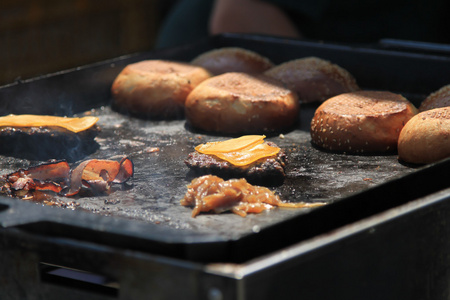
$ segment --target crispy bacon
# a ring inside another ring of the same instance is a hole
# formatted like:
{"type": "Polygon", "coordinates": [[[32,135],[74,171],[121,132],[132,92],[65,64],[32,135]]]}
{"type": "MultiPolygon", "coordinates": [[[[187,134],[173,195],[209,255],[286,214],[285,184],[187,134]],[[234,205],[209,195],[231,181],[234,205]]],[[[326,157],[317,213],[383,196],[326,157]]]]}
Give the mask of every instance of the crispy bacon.
{"type": "Polygon", "coordinates": [[[72,170],[66,161],[52,161],[25,169],[21,169],[11,174],[1,176],[2,187],[0,191],[6,195],[29,197],[29,192],[38,191],[51,191],[64,196],[74,196],[80,191],[83,185],[97,192],[103,192],[109,190],[112,183],[125,183],[134,173],[134,167],[132,162],[128,157],[124,157],[119,161],[94,159],[85,161],[79,164],[76,168],[72,170]]]}
{"type": "Polygon", "coordinates": [[[83,184],[97,191],[105,191],[109,189],[111,183],[124,183],[134,174],[134,167],[132,162],[128,157],[123,157],[120,162],[108,160],[99,160],[95,159],[84,161],[73,170],[70,175],[70,183],[69,190],[63,195],[68,196],[72,196],[78,193],[83,184]]]}
{"type": "Polygon", "coordinates": [[[3,176],[3,178],[10,184],[2,186],[2,192],[12,188],[13,192],[7,194],[24,194],[24,191],[45,190],[49,190],[58,193],[62,190],[62,186],[68,178],[70,167],[66,161],[51,161],[25,169],[20,169],[13,173],[3,176]],[[17,191],[23,191],[20,193],[17,191]]]}
{"type": "Polygon", "coordinates": [[[59,181],[62,179],[68,178],[68,175],[70,171],[70,167],[67,161],[51,161],[35,166],[33,166],[27,169],[21,169],[11,174],[7,175],[8,178],[11,178],[15,176],[22,177],[26,176],[31,178],[35,180],[48,181],[59,181]]]}
{"type": "Polygon", "coordinates": [[[134,167],[133,162],[129,159],[125,157],[120,161],[120,166],[118,174],[117,174],[113,180],[114,183],[123,183],[125,182],[133,175],[134,171],[134,167]]]}
{"type": "Polygon", "coordinates": [[[27,177],[14,177],[14,180],[11,181],[11,188],[15,190],[30,190],[35,188],[35,186],[34,182],[31,178],[27,177]]]}
{"type": "Polygon", "coordinates": [[[35,186],[35,190],[42,191],[51,191],[56,193],[60,193],[62,191],[63,187],[62,185],[56,182],[46,182],[34,180],[35,186]]]}

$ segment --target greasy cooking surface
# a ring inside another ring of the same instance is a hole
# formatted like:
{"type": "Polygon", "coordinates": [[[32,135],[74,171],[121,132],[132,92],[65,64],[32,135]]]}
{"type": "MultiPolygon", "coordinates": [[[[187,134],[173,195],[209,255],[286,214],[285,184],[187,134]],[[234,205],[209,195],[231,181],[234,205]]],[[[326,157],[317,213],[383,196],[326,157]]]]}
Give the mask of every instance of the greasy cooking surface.
{"type": "MultiPolygon", "coordinates": [[[[400,93],[417,106],[431,92],[450,82],[449,74],[450,58],[400,53],[279,39],[230,35],[209,39],[181,47],[121,58],[42,78],[0,89],[0,113],[31,113],[81,116],[85,113],[99,117],[98,125],[103,129],[96,138],[97,146],[94,152],[84,158],[112,159],[118,155],[128,155],[135,163],[135,174],[123,190],[118,189],[108,196],[84,197],[61,200],[66,201],[74,200],[80,204],[77,212],[64,209],[22,205],[18,202],[0,200],[0,225],[6,227],[25,224],[26,228],[44,234],[54,233],[132,248],[140,237],[142,247],[149,245],[167,255],[168,245],[161,246],[158,242],[180,242],[189,250],[188,256],[201,256],[213,253],[220,259],[226,256],[249,257],[255,253],[255,242],[260,250],[268,251],[332,229],[413,199],[419,195],[410,196],[408,192],[419,186],[425,190],[440,178],[430,168],[421,173],[427,176],[417,176],[420,183],[410,186],[407,174],[416,173],[417,169],[399,164],[396,154],[383,156],[364,156],[327,153],[314,148],[310,144],[309,126],[315,107],[307,105],[301,108],[300,124],[294,130],[266,138],[283,148],[288,155],[287,177],[283,185],[272,188],[283,200],[312,202],[323,201],[334,204],[309,210],[279,208],[243,218],[233,214],[201,214],[191,219],[191,208],[181,206],[179,202],[193,176],[183,161],[197,144],[229,138],[218,135],[206,135],[186,129],[184,120],[166,121],[147,121],[112,111],[110,107],[110,90],[113,80],[125,65],[144,59],[170,59],[189,61],[201,53],[215,48],[237,46],[253,50],[271,59],[277,64],[300,57],[315,56],[327,59],[347,69],[363,88],[400,93]],[[204,241],[224,241],[236,250],[215,246],[214,251],[196,252],[204,241]],[[368,192],[360,196],[346,197],[362,191],[368,192]],[[303,226],[291,227],[293,223],[303,226]]],[[[2,175],[36,163],[25,159],[1,156],[0,167],[2,175]]],[[[176,244],[172,250],[176,252],[180,249],[176,244]]]]}
{"type": "MultiPolygon", "coordinates": [[[[102,128],[96,139],[99,145],[99,149],[86,158],[114,158],[114,156],[126,154],[133,160],[136,173],[124,190],[118,190],[107,196],[72,198],[59,198],[64,201],[77,200],[80,209],[103,215],[124,217],[178,229],[188,229],[196,232],[209,233],[227,238],[238,237],[252,232],[257,227],[262,228],[296,215],[307,213],[309,209],[289,209],[279,208],[256,215],[249,215],[245,218],[229,213],[219,215],[211,214],[201,214],[195,218],[191,217],[192,208],[180,206],[180,202],[186,191],[186,186],[194,177],[183,161],[198,143],[228,139],[221,136],[210,136],[194,132],[185,127],[185,120],[169,121],[148,121],[126,116],[116,112],[107,106],[89,112],[99,117],[98,125],[102,128]],[[159,151],[153,152],[155,147],[159,147],[159,151]]],[[[285,200],[294,202],[303,201],[309,202],[324,201],[329,203],[414,170],[399,163],[396,155],[380,156],[355,156],[322,152],[312,147],[307,125],[315,107],[307,107],[303,109],[301,125],[303,128],[284,133],[284,139],[278,135],[265,139],[274,142],[285,150],[288,156],[287,177],[283,185],[271,188],[285,200]]],[[[26,167],[29,162],[2,157],[3,172],[13,171],[19,167],[26,167]]]]}

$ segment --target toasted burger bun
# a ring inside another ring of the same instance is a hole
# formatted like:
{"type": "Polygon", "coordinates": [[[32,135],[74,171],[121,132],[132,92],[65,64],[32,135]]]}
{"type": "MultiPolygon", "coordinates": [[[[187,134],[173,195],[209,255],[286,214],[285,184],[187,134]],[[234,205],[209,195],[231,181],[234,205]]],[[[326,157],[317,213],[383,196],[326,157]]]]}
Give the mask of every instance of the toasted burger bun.
{"type": "Polygon", "coordinates": [[[264,73],[287,84],[289,88],[296,92],[301,103],[318,102],[322,102],[329,98],[340,94],[360,90],[353,76],[346,70],[337,65],[325,60],[315,57],[307,57],[286,62],[272,68],[264,73]]]}
{"type": "Polygon", "coordinates": [[[450,156],[450,107],[442,107],[421,112],[414,117],[405,125],[400,134],[398,142],[398,151],[399,159],[406,162],[418,164],[425,164],[435,162],[450,156]]]}
{"type": "Polygon", "coordinates": [[[267,58],[253,51],[236,47],[227,47],[208,51],[198,56],[191,61],[192,64],[203,67],[215,75],[222,74],[228,72],[260,73],[264,72],[273,66],[273,63],[267,58]]]}
{"type": "Polygon", "coordinates": [[[182,116],[184,111],[184,105],[187,95],[201,82],[211,76],[209,72],[203,68],[185,63],[165,61],[161,60],[146,60],[126,66],[116,78],[112,86],[113,105],[120,110],[143,116],[158,118],[172,118],[182,116]]]}
{"type": "Polygon", "coordinates": [[[355,92],[342,94],[329,99],[320,105],[316,111],[311,123],[311,132],[312,142],[319,147],[332,151],[351,153],[368,153],[392,151],[396,149],[399,134],[406,122],[416,114],[417,110],[410,102],[400,95],[389,92],[381,91],[359,91],[355,92]]]}
{"type": "Polygon", "coordinates": [[[430,110],[431,109],[450,106],[450,84],[441,88],[435,92],[429,95],[421,104],[419,108],[420,111],[430,110]]]}
{"type": "Polygon", "coordinates": [[[194,127],[207,131],[226,133],[255,133],[281,130],[290,127],[296,122],[299,112],[298,100],[292,91],[283,87],[282,83],[261,74],[253,75],[242,73],[233,72],[216,76],[204,81],[191,92],[187,98],[185,115],[188,122],[194,127]]]}

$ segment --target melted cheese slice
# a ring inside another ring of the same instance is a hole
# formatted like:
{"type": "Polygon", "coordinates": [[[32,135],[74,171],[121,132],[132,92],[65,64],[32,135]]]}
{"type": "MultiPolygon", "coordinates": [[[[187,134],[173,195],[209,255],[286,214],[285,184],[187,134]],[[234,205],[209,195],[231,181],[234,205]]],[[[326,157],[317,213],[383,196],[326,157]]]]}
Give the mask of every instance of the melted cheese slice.
{"type": "Polygon", "coordinates": [[[78,118],[73,118],[53,116],[39,115],[8,115],[6,116],[0,117],[0,127],[61,127],[73,132],[77,133],[88,129],[95,125],[99,118],[90,116],[86,117],[78,118]]]}
{"type": "Polygon", "coordinates": [[[281,148],[271,146],[265,143],[264,142],[265,135],[249,135],[247,136],[243,136],[239,138],[227,140],[222,142],[214,142],[198,145],[195,150],[203,154],[213,155],[231,163],[236,166],[246,166],[262,158],[277,155],[281,148]]]}

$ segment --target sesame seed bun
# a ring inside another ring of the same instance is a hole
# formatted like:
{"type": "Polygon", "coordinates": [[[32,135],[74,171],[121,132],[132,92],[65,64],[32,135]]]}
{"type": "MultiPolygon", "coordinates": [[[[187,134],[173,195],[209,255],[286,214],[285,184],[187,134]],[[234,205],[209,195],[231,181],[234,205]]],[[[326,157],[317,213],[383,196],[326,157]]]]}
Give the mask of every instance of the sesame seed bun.
{"type": "Polygon", "coordinates": [[[290,127],[297,121],[299,110],[298,100],[292,91],[284,87],[282,83],[261,74],[256,75],[234,72],[212,77],[204,81],[187,96],[185,115],[188,122],[193,127],[207,131],[226,133],[258,133],[276,131],[290,127]]]}
{"type": "Polygon", "coordinates": [[[430,94],[421,104],[419,108],[420,111],[430,110],[431,109],[450,106],[450,84],[449,84],[430,94]]]}
{"type": "Polygon", "coordinates": [[[209,72],[203,68],[185,63],[160,60],[147,60],[128,65],[124,68],[116,78],[111,89],[113,100],[113,106],[122,111],[146,117],[161,118],[173,118],[183,116],[184,110],[184,104],[187,96],[200,82],[212,76],[209,72]]]}
{"type": "Polygon", "coordinates": [[[261,73],[273,67],[273,63],[267,58],[253,51],[237,47],[227,47],[223,48],[208,51],[198,56],[191,61],[192,64],[203,67],[211,72],[212,74],[217,75],[229,72],[259,73],[261,73]]]}
{"type": "Polygon", "coordinates": [[[359,91],[355,92],[342,94],[329,99],[320,105],[316,111],[311,123],[311,135],[313,144],[321,148],[332,151],[351,153],[364,153],[387,152],[396,150],[398,138],[401,130],[408,120],[416,114],[417,110],[412,104],[401,95],[383,91],[359,91]]]}
{"type": "Polygon", "coordinates": [[[398,142],[398,149],[399,159],[406,162],[418,164],[425,164],[435,162],[445,158],[450,157],[450,107],[442,107],[421,112],[414,117],[405,125],[400,134],[398,142]]]}
{"type": "Polygon", "coordinates": [[[284,82],[289,88],[296,92],[301,103],[318,102],[322,102],[329,98],[343,93],[357,91],[359,88],[353,76],[348,71],[337,65],[325,60],[315,57],[307,57],[286,62],[270,69],[263,74],[269,76],[284,82]]]}

